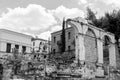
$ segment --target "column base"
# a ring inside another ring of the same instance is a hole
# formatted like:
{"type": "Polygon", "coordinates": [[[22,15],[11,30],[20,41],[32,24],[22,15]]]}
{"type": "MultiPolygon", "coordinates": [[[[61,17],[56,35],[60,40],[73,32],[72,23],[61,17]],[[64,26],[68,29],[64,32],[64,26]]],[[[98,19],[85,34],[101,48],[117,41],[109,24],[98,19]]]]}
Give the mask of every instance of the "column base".
{"type": "Polygon", "coordinates": [[[101,63],[97,63],[96,68],[97,66],[96,71],[96,77],[102,77],[100,78],[104,77],[104,75],[103,64],[101,63]]]}

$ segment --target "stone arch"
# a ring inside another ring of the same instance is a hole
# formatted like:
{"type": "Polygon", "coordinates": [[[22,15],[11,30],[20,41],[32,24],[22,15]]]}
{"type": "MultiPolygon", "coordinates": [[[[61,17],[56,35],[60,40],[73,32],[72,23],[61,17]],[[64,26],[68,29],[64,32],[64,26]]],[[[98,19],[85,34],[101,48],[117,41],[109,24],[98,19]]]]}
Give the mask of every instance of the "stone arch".
{"type": "Polygon", "coordinates": [[[86,50],[85,55],[85,60],[87,61],[96,62],[98,58],[97,49],[97,41],[95,33],[92,29],[88,28],[87,33],[86,31],[86,36],[84,36],[84,40],[85,52],[86,50]],[[91,46],[92,46],[92,47],[91,48],[91,46]]]}
{"type": "Polygon", "coordinates": [[[105,71],[104,74],[107,75],[108,75],[108,71],[109,71],[107,67],[108,65],[109,67],[110,61],[110,53],[111,41],[110,37],[108,35],[104,35],[103,38],[103,57],[104,71],[105,71]]]}
{"type": "Polygon", "coordinates": [[[83,23],[76,20],[69,19],[65,22],[68,22],[66,23],[72,25],[70,26],[74,28],[75,36],[75,46],[76,44],[75,49],[75,54],[76,60],[75,61],[79,60],[84,61],[85,59],[85,54],[84,41],[84,37],[83,36],[86,32],[88,28],[88,26],[83,24],[83,23]]]}
{"type": "MultiPolygon", "coordinates": [[[[71,21],[69,19],[66,21],[67,25],[66,25],[68,28],[68,25],[71,25],[72,28],[73,26],[75,33],[79,33],[81,31],[80,27],[77,27],[76,23],[71,21]]],[[[79,25],[78,22],[77,24],[79,25]]]]}
{"type": "Polygon", "coordinates": [[[111,43],[115,43],[115,35],[114,35],[111,33],[105,33],[104,31],[102,37],[101,35],[103,41],[105,36],[108,37],[111,43]]]}
{"type": "Polygon", "coordinates": [[[65,26],[71,25],[71,26],[74,30],[75,37],[74,35],[75,43],[75,63],[78,63],[79,57],[79,47],[78,49],[79,43],[78,45],[79,41],[79,36],[78,32],[79,34],[81,30],[79,25],[81,25],[77,23],[72,21],[67,20],[66,23],[68,24],[65,26]],[[76,24],[77,24],[77,25],[76,26],[76,24]]]}

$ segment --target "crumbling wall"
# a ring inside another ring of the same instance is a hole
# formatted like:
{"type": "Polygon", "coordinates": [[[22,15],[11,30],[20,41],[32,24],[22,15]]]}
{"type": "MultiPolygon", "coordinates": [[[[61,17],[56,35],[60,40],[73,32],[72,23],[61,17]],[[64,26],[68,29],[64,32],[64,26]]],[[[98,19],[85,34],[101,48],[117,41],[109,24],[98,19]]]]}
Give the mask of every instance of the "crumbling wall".
{"type": "Polygon", "coordinates": [[[97,55],[98,57],[97,52],[97,46],[96,42],[97,44],[96,40],[95,36],[96,37],[94,33],[90,30],[88,28],[88,30],[84,38],[85,52],[85,61],[96,62],[97,60],[97,55]]]}

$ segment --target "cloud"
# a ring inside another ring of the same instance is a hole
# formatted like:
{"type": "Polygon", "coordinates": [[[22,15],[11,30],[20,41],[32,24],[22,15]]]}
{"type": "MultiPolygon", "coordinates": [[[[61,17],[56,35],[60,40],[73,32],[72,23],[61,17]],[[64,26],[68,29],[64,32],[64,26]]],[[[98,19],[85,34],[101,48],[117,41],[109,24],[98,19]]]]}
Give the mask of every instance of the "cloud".
{"type": "Polygon", "coordinates": [[[54,26],[49,30],[42,33],[38,35],[36,35],[40,38],[47,40],[50,38],[51,38],[51,33],[54,32],[58,31],[62,29],[62,26],[58,25],[54,26]]]}
{"type": "Polygon", "coordinates": [[[113,7],[120,7],[120,0],[102,0],[105,4],[109,5],[113,5],[113,7]]]}
{"type": "Polygon", "coordinates": [[[83,4],[87,4],[87,0],[79,0],[78,4],[80,5],[83,4]]]}
{"type": "Polygon", "coordinates": [[[51,11],[54,16],[60,19],[61,22],[64,17],[68,18],[71,17],[71,18],[81,16],[79,17],[84,17],[84,12],[81,10],[77,8],[70,8],[72,9],[67,8],[62,5],[60,6],[54,10],[51,11]]]}
{"type": "Polygon", "coordinates": [[[51,31],[48,31],[44,32],[37,36],[40,38],[47,40],[50,38],[51,38],[51,31]]]}
{"type": "Polygon", "coordinates": [[[39,5],[33,4],[28,5],[26,8],[20,8],[20,7],[13,9],[8,9],[8,13],[6,13],[2,14],[2,17],[0,19],[0,24],[2,27],[0,28],[6,28],[11,30],[20,31],[25,30],[23,31],[32,30],[36,31],[37,30],[42,31],[46,31],[47,28],[52,25],[56,23],[57,23],[54,17],[43,7],[39,5]]]}
{"type": "Polygon", "coordinates": [[[57,26],[53,26],[51,29],[51,33],[52,32],[58,31],[62,29],[62,25],[55,25],[57,26]]]}
{"type": "Polygon", "coordinates": [[[63,17],[67,17],[65,18],[71,17],[75,17],[82,16],[82,17],[84,16],[84,12],[81,10],[77,8],[72,8],[70,9],[63,6],[60,6],[55,9],[51,10],[47,9],[44,7],[40,5],[35,4],[32,4],[28,5],[28,6],[24,8],[20,7],[14,8],[15,9],[8,8],[8,12],[7,13],[3,13],[1,16],[0,21],[0,28],[3,28],[19,32],[24,33],[30,34],[36,36],[46,39],[48,39],[49,36],[50,38],[50,34],[55,31],[61,30],[61,24],[63,17]]]}

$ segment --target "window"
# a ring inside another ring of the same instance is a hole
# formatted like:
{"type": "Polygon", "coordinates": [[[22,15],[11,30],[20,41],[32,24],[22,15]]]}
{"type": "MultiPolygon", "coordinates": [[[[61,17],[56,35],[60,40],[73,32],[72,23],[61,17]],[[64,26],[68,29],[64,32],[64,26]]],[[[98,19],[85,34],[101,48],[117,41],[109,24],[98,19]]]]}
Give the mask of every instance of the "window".
{"type": "Polygon", "coordinates": [[[42,42],[40,42],[39,45],[39,51],[41,48],[42,42]]]}
{"type": "Polygon", "coordinates": [[[46,51],[47,49],[47,45],[44,45],[43,47],[43,51],[46,51]]]}
{"type": "Polygon", "coordinates": [[[71,37],[71,33],[69,31],[68,33],[68,39],[72,38],[71,37]]]}
{"type": "Polygon", "coordinates": [[[56,37],[54,37],[54,44],[56,41],[56,37]]]}
{"type": "Polygon", "coordinates": [[[56,50],[57,49],[53,49],[53,53],[55,54],[56,50]]]}
{"type": "Polygon", "coordinates": [[[40,45],[42,45],[42,42],[40,42],[40,45]]]}
{"type": "Polygon", "coordinates": [[[24,54],[26,51],[26,46],[22,46],[22,50],[24,54]]]}
{"type": "Polygon", "coordinates": [[[68,51],[72,50],[71,49],[71,46],[68,46],[68,51]]]}
{"type": "Polygon", "coordinates": [[[15,45],[15,48],[18,49],[19,49],[19,45],[15,45]]]}
{"type": "Polygon", "coordinates": [[[35,46],[35,42],[33,42],[33,46],[35,46]]]}
{"type": "Polygon", "coordinates": [[[11,44],[9,43],[7,43],[6,50],[7,53],[10,53],[11,51],[11,44]]]}
{"type": "Polygon", "coordinates": [[[33,47],[33,53],[35,51],[33,47]]]}

